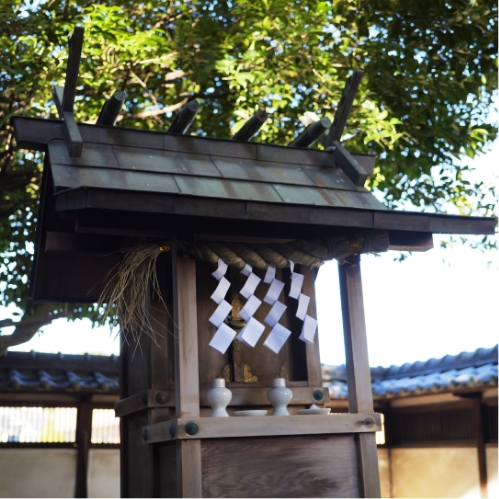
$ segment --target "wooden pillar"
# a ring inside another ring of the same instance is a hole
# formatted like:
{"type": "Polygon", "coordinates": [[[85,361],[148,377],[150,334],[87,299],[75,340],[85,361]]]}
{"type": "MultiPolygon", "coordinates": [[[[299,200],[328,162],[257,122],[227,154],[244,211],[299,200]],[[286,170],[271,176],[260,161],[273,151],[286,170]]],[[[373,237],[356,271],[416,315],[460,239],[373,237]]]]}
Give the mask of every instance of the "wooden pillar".
{"type": "MultiPolygon", "coordinates": [[[[143,428],[148,425],[170,419],[172,415],[166,403],[157,403],[157,393],[168,393],[173,387],[173,368],[169,359],[173,346],[172,334],[173,330],[172,320],[157,297],[153,297],[149,308],[152,318],[151,322],[157,334],[155,343],[152,338],[143,334],[137,344],[131,337],[127,339],[121,337],[121,354],[120,401],[117,406],[124,401],[127,405],[127,410],[117,411],[121,414],[120,427],[121,442],[120,449],[121,497],[164,497],[170,490],[173,498],[176,494],[174,490],[176,482],[170,475],[173,465],[163,466],[162,462],[167,462],[169,457],[168,449],[160,450],[144,441],[143,428]]],[[[163,295],[168,309],[172,311],[171,298],[171,261],[169,253],[165,253],[158,260],[158,277],[163,295]]]]}
{"type": "Polygon", "coordinates": [[[465,398],[471,399],[473,410],[473,421],[478,462],[478,466],[480,487],[481,498],[488,498],[488,482],[486,456],[486,450],[484,433],[483,416],[482,392],[475,392],[462,395],[465,398]]]}
{"type": "MultiPolygon", "coordinates": [[[[339,267],[339,275],[346,358],[346,363],[349,409],[349,413],[373,413],[373,406],[372,389],[368,353],[360,265],[360,256],[355,256],[339,267]]],[[[381,497],[375,432],[358,434],[358,448],[363,490],[363,497],[381,497]]]]}
{"type": "Polygon", "coordinates": [[[76,438],[77,452],[77,464],[75,486],[75,498],[88,498],[87,478],[88,474],[88,462],[89,448],[91,439],[92,419],[92,407],[91,396],[85,396],[80,399],[77,410],[76,438]]]}
{"type": "MultiPolygon", "coordinates": [[[[175,401],[177,418],[192,418],[194,422],[200,415],[197,316],[196,285],[196,266],[194,260],[177,255],[176,251],[172,249],[173,281],[173,312],[175,338],[174,339],[175,371],[175,401]]],[[[177,441],[177,481],[180,497],[202,497],[201,464],[201,440],[177,441]]]]}

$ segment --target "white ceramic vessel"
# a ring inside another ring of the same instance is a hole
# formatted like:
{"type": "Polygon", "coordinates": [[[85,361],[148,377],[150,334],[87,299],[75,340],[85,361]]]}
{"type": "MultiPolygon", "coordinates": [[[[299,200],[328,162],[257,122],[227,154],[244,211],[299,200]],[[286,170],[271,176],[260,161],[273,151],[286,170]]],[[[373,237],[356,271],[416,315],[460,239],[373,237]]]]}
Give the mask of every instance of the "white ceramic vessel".
{"type": "Polygon", "coordinates": [[[328,415],[332,409],[328,408],[321,408],[314,404],[309,408],[307,409],[302,409],[297,411],[299,415],[328,415]]]}
{"type": "Polygon", "coordinates": [[[230,402],[232,398],[232,393],[229,389],[225,387],[225,379],[214,379],[212,384],[212,388],[208,391],[206,396],[209,403],[213,410],[210,417],[230,417],[226,410],[226,408],[230,402]]]}
{"type": "Polygon", "coordinates": [[[235,410],[234,415],[238,417],[245,417],[266,416],[268,412],[267,410],[244,410],[242,411],[236,411],[235,410]]]}
{"type": "Polygon", "coordinates": [[[287,409],[287,405],[288,405],[292,398],[292,391],[286,387],[286,382],[284,378],[275,378],[273,381],[273,388],[269,390],[268,394],[268,398],[274,409],[272,416],[289,416],[290,414],[287,409]]]}

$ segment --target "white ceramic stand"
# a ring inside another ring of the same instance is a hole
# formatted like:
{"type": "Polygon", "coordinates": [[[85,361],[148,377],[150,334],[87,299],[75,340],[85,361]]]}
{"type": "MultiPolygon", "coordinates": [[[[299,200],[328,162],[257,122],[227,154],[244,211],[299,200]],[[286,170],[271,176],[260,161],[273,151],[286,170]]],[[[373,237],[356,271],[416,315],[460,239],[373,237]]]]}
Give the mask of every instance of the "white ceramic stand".
{"type": "Polygon", "coordinates": [[[213,410],[210,417],[230,417],[226,410],[227,405],[229,404],[232,398],[232,394],[230,390],[225,387],[225,380],[218,378],[219,379],[214,379],[212,384],[213,388],[208,391],[206,396],[209,403],[213,410]]]}
{"type": "Polygon", "coordinates": [[[287,409],[287,405],[288,405],[292,398],[292,391],[286,387],[286,382],[284,378],[275,378],[273,381],[273,388],[269,390],[268,394],[268,398],[270,402],[274,407],[273,416],[289,416],[290,414],[287,409]]]}

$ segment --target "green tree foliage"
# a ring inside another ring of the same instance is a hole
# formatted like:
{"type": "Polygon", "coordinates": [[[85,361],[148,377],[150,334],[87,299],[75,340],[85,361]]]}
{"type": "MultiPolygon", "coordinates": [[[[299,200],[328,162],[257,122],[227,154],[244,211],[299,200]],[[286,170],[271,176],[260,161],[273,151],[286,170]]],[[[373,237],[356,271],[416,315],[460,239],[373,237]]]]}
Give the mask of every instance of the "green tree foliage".
{"type": "MultiPolygon", "coordinates": [[[[333,118],[346,79],[354,68],[366,71],[343,138],[350,151],[377,153],[379,160],[369,187],[381,192],[388,207],[412,204],[417,209],[438,209],[450,202],[463,213],[478,212],[485,215],[491,208],[478,194],[480,185],[470,185],[464,178],[460,158],[480,153],[496,137],[497,128],[486,121],[497,84],[497,3],[493,0],[316,0],[168,1],[94,1],[45,0],[37,1],[3,0],[0,4],[0,251],[3,255],[1,303],[27,308],[27,276],[30,266],[42,162],[41,155],[15,150],[9,119],[13,114],[57,118],[51,94],[53,84],[64,84],[68,37],[76,24],[86,28],[76,107],[76,120],[94,123],[105,100],[117,88],[128,92],[126,108],[117,126],[164,131],[173,119],[172,114],[192,98],[200,99],[203,107],[190,131],[195,134],[228,138],[260,107],[271,111],[273,115],[256,140],[287,145],[304,127],[297,119],[308,111],[333,118]],[[478,201],[474,206],[468,202],[471,195],[478,201]]],[[[90,313],[87,309],[68,310],[59,305],[59,312],[76,316],[90,313]]]]}

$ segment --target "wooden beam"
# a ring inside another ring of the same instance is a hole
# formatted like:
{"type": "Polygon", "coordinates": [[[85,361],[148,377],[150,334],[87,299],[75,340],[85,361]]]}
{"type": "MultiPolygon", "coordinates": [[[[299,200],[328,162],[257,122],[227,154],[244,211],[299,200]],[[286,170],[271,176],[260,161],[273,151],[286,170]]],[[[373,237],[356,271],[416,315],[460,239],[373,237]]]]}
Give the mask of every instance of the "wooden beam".
{"type": "MultiPolygon", "coordinates": [[[[349,409],[350,413],[373,413],[373,400],[368,352],[360,267],[360,257],[356,256],[339,267],[339,275],[345,345],[349,409]]],[[[364,497],[381,497],[376,445],[374,433],[359,435],[359,454],[364,497]]]]}
{"type": "MultiPolygon", "coordinates": [[[[198,418],[200,412],[198,350],[197,316],[196,279],[196,266],[194,260],[178,255],[176,250],[172,248],[173,292],[174,352],[175,356],[175,392],[176,414],[177,418],[198,418]]],[[[201,450],[201,444],[199,440],[189,442],[183,441],[178,444],[177,453],[177,482],[182,497],[202,497],[201,450]]]]}
{"type": "Polygon", "coordinates": [[[329,134],[324,137],[323,144],[327,149],[334,141],[339,141],[343,134],[350,111],[354,100],[358,90],[359,85],[364,73],[362,70],[356,70],[347,80],[339,103],[335,115],[334,121],[329,134]]]}
{"type": "Polygon", "coordinates": [[[389,244],[388,250],[403,251],[413,251],[424,252],[433,248],[433,240],[431,232],[394,231],[389,231],[388,235],[390,243],[389,244]]]}
{"type": "MultiPolygon", "coordinates": [[[[149,390],[145,392],[138,393],[115,403],[115,407],[116,416],[121,417],[152,408],[171,408],[175,407],[175,390],[149,390]]],[[[227,387],[232,391],[232,397],[229,407],[246,406],[263,406],[268,405],[268,387],[254,387],[250,386],[242,387],[233,387],[231,383],[227,383],[227,387]]],[[[293,393],[292,401],[287,405],[294,406],[310,405],[318,402],[313,393],[319,390],[323,392],[323,397],[320,402],[322,405],[330,401],[328,388],[325,388],[320,384],[308,386],[293,386],[293,382],[288,382],[287,387],[292,389],[293,393]]],[[[211,387],[200,387],[200,407],[210,407],[206,395],[211,387]]],[[[317,373],[316,365],[319,361],[313,361],[314,368],[314,373],[317,373]]],[[[320,376],[315,374],[316,378],[320,376]]]]}
{"type": "Polygon", "coordinates": [[[191,440],[229,438],[238,437],[282,436],[344,433],[373,434],[381,429],[381,420],[380,415],[373,412],[369,414],[335,414],[319,416],[302,415],[294,416],[283,416],[213,418],[208,417],[200,418],[180,418],[170,421],[166,421],[146,427],[147,435],[146,444],[177,440],[191,440]],[[193,436],[186,432],[186,425],[193,420],[198,426],[198,431],[193,436]],[[171,430],[173,423],[177,431],[172,435],[171,430]]]}
{"type": "Polygon", "coordinates": [[[368,174],[358,161],[347,150],[340,142],[336,141],[332,143],[334,147],[333,155],[337,166],[340,167],[355,186],[363,186],[368,177],[368,174]]]}

